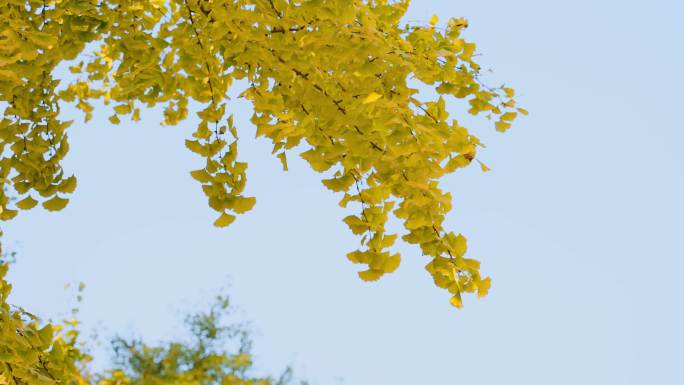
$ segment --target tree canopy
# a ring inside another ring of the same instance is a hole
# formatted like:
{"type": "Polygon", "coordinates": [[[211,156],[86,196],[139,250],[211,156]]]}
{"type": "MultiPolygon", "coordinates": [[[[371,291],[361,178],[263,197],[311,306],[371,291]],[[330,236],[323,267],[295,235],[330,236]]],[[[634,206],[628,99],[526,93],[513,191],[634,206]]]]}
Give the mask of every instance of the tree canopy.
{"type": "Polygon", "coordinates": [[[139,385],[154,384],[177,385],[284,385],[294,383],[291,370],[287,369],[277,376],[262,376],[255,374],[250,333],[249,328],[230,317],[233,309],[227,296],[218,295],[206,311],[195,310],[186,315],[184,324],[189,337],[153,344],[146,343],[143,339],[116,337],[111,341],[114,355],[110,368],[104,372],[88,375],[100,385],[139,385]]]}
{"type": "Polygon", "coordinates": [[[374,281],[398,268],[401,256],[390,249],[398,236],[385,230],[390,212],[402,221],[405,231],[401,239],[416,245],[430,260],[426,267],[436,285],[449,291],[452,305],[462,307],[461,293],[487,294],[491,281],[480,274],[480,262],[466,256],[466,238],[442,226],[451,205],[451,193],[440,189],[439,181],[447,174],[472,163],[482,142],[447,112],[447,96],[467,101],[470,113],[494,118],[496,130],[505,131],[523,109],[516,107],[511,87],[486,87],[480,80],[480,67],[474,60],[475,45],[460,36],[468,21],[454,18],[438,29],[436,15],[425,25],[401,25],[409,1],[359,0],[8,0],[0,10],[0,102],[4,107],[0,128],[1,219],[7,220],[39,205],[52,212],[64,208],[76,186],[76,178],[60,165],[69,150],[68,133],[72,122],[60,120],[60,106],[73,102],[90,120],[96,100],[112,107],[111,124],[118,124],[123,116],[139,121],[141,107],[163,106],[163,125],[176,125],[184,120],[195,105],[200,122],[185,146],[206,161],[204,167],[191,173],[207,196],[209,206],[219,213],[214,225],[224,228],[255,205],[256,198],[244,195],[247,164],[238,160],[239,131],[233,123],[227,91],[237,80],[249,84],[240,96],[252,102],[256,136],[271,139],[274,153],[287,171],[287,156],[296,149],[315,171],[322,173],[325,187],[343,194],[340,204],[351,211],[343,220],[360,239],[360,246],[346,255],[351,262],[366,265],[359,275],[363,280],[374,281]],[[57,78],[55,68],[67,62],[73,76],[57,78]],[[435,98],[420,96],[412,82],[433,91],[435,98]],[[18,198],[12,204],[10,194],[18,198]]]}
{"type": "MultiPolygon", "coordinates": [[[[185,321],[188,337],[154,344],[145,343],[144,339],[118,336],[111,340],[112,359],[105,370],[93,371],[88,365],[92,358],[88,352],[94,345],[92,340],[84,340],[81,335],[80,324],[74,316],[58,325],[51,325],[41,321],[38,317],[20,308],[9,306],[6,301],[12,288],[4,279],[8,264],[0,263],[0,385],[49,385],[58,384],[81,385],[285,385],[293,383],[292,372],[288,369],[277,376],[255,375],[250,331],[244,324],[230,317],[233,309],[227,296],[217,295],[207,310],[194,310],[186,315],[185,321]]],[[[79,298],[84,285],[78,286],[79,298]]]]}

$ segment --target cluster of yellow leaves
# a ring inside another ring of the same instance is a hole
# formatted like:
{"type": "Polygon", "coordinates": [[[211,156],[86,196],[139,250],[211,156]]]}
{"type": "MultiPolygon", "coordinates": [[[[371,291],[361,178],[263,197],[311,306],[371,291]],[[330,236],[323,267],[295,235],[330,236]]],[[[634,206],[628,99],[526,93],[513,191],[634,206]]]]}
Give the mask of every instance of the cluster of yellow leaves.
{"type": "Polygon", "coordinates": [[[19,308],[12,307],[6,302],[12,287],[4,279],[8,265],[0,263],[0,384],[15,385],[41,385],[62,384],[87,385],[86,381],[80,374],[79,363],[89,359],[76,347],[76,338],[78,334],[75,328],[65,329],[47,324],[42,326],[37,317],[19,308]]]}
{"type": "MultiPolygon", "coordinates": [[[[438,186],[442,177],[473,162],[481,142],[447,113],[446,96],[468,101],[471,113],[496,117],[496,129],[504,132],[523,109],[516,108],[512,88],[488,88],[479,81],[480,67],[473,60],[475,45],[459,36],[468,23],[462,19],[450,19],[444,28],[436,28],[436,16],[425,26],[400,26],[400,20],[407,10],[408,1],[371,0],[155,0],[10,0],[0,11],[0,102],[7,104],[0,126],[0,172],[4,186],[11,186],[21,198],[15,207],[28,210],[40,202],[49,210],[60,210],[77,184],[73,176],[66,177],[59,163],[68,150],[66,131],[70,123],[57,120],[60,101],[74,102],[90,119],[93,99],[114,105],[110,121],[116,125],[124,115],[138,121],[141,106],[164,106],[163,124],[174,125],[186,118],[190,101],[201,104],[199,124],[186,147],[206,159],[205,167],[190,173],[201,185],[211,207],[221,213],[214,225],[223,227],[254,206],[255,198],[244,196],[247,163],[238,161],[238,133],[227,110],[227,91],[236,79],[250,85],[240,96],[252,102],[256,135],[271,139],[273,151],[287,169],[286,153],[302,143],[305,149],[301,155],[316,171],[327,174],[323,182],[331,191],[343,193],[341,207],[355,201],[359,210],[343,220],[361,239],[361,247],[347,255],[351,261],[367,266],[359,275],[363,280],[375,280],[399,267],[400,255],[389,251],[398,235],[386,233],[385,226],[390,212],[403,221],[406,232],[401,238],[416,245],[430,260],[427,269],[437,285],[450,291],[452,304],[460,307],[462,292],[486,295],[490,279],[481,277],[477,261],[465,258],[466,238],[445,229],[442,224],[451,207],[451,195],[438,186]],[[59,63],[77,58],[83,60],[69,68],[76,79],[59,91],[52,72],[59,63]],[[435,100],[421,100],[408,81],[412,77],[439,95],[435,100]],[[78,56],[91,41],[92,54],[78,56]]],[[[5,195],[0,195],[1,219],[9,219],[18,213],[5,195]]]]}

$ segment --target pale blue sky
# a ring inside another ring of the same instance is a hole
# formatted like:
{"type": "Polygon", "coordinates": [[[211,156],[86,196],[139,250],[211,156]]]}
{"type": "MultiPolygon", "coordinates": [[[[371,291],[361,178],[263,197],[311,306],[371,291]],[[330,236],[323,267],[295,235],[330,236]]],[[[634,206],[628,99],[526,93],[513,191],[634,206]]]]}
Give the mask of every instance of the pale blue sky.
{"type": "Polygon", "coordinates": [[[467,17],[471,22],[467,37],[478,43],[481,64],[495,69],[494,79],[512,85],[531,114],[503,136],[481,122],[473,127],[489,147],[479,155],[494,170],[484,175],[475,167],[447,178],[443,185],[456,198],[448,225],[469,237],[469,254],[482,260],[482,270],[494,278],[490,295],[482,300],[467,299],[465,309],[456,312],[422,269],[426,261],[412,246],[398,245],[404,257],[401,269],[375,284],[361,283],[344,254],[357,244],[340,219],[346,215],[312,170],[295,156],[290,156],[290,172],[283,173],[266,140],[252,141],[249,106],[239,100],[235,105],[236,122],[242,131],[241,158],[250,162],[248,190],[259,198],[255,209],[224,230],[211,227],[215,216],[188,172],[202,163],[182,145],[195,125],[189,121],[178,127],[159,127],[156,112],[143,113],[143,122],[111,128],[104,113],[85,126],[79,116],[71,132],[71,152],[64,166],[79,176],[79,186],[68,209],[55,214],[36,209],[3,226],[6,246],[20,253],[10,275],[15,287],[11,300],[42,315],[56,316],[68,307],[63,283],[76,280],[88,283],[82,316],[87,328],[101,327],[105,334],[135,332],[152,340],[178,334],[177,311],[205,298],[230,280],[232,296],[258,332],[255,347],[260,368],[273,371],[293,362],[296,373],[315,384],[394,385],[437,384],[684,384],[684,302],[683,263],[684,169],[681,93],[684,89],[683,6],[680,1],[414,1],[406,20],[428,20],[431,15],[467,17]]]}

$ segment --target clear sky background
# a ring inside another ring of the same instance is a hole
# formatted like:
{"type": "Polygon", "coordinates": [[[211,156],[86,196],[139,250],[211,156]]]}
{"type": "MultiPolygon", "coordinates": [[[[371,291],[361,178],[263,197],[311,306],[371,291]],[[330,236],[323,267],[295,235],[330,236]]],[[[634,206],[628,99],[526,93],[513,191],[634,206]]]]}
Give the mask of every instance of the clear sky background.
{"type": "MultiPolygon", "coordinates": [[[[446,224],[469,237],[469,256],[481,259],[483,271],[494,279],[490,295],[482,300],[467,298],[465,309],[457,311],[448,304],[448,294],[436,288],[422,266],[427,262],[413,246],[398,245],[404,257],[400,270],[371,285],[360,281],[344,255],[358,244],[341,220],[346,214],[313,170],[292,154],[289,172],[284,173],[267,140],[253,140],[249,105],[236,100],[233,111],[242,134],[240,158],[249,162],[248,192],[258,197],[257,206],[227,229],[212,228],[215,215],[189,171],[198,168],[202,161],[184,148],[183,141],[194,129],[193,120],[176,127],[160,127],[158,111],[144,113],[142,122],[111,127],[103,112],[85,126],[79,114],[71,131],[71,150],[64,167],[78,176],[80,184],[68,208],[56,214],[36,209],[3,226],[5,248],[18,251],[18,262],[11,268],[12,301],[47,317],[57,317],[69,307],[63,284],[82,280],[88,285],[81,313],[87,329],[96,328],[104,335],[135,333],[155,341],[179,334],[178,312],[201,303],[229,281],[231,295],[256,329],[257,366],[271,372],[292,363],[298,375],[316,384],[393,385],[438,384],[684,384],[683,218],[684,175],[682,95],[684,88],[683,3],[675,0],[631,1],[414,1],[406,19],[427,21],[431,15],[467,17],[471,24],[465,36],[478,44],[481,65],[495,69],[492,83],[505,82],[517,89],[519,102],[532,112],[505,135],[497,133],[487,124],[477,123],[472,126],[489,147],[479,155],[494,171],[484,174],[476,166],[448,177],[442,185],[454,195],[454,209],[446,224]]],[[[463,114],[458,102],[450,107],[455,114],[463,114]]]]}

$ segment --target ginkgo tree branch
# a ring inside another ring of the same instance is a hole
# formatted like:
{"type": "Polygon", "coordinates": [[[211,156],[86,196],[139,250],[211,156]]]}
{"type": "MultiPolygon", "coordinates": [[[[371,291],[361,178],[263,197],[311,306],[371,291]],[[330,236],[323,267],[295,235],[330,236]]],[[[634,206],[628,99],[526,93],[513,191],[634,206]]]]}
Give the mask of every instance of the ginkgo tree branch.
{"type": "Polygon", "coordinates": [[[227,226],[254,206],[256,198],[244,196],[247,164],[237,159],[237,129],[226,112],[226,94],[233,83],[244,80],[250,85],[240,94],[254,106],[251,120],[258,136],[272,140],[274,151],[287,169],[286,153],[302,149],[301,155],[316,172],[326,173],[322,183],[333,192],[342,194],[341,207],[352,201],[361,201],[362,213],[343,218],[345,223],[367,248],[346,254],[351,261],[365,266],[358,276],[371,282],[398,268],[400,255],[391,251],[397,234],[387,234],[385,230],[390,213],[403,222],[402,240],[415,245],[429,261],[426,268],[437,286],[450,292],[452,305],[462,306],[461,293],[487,294],[490,280],[481,274],[479,261],[466,257],[466,238],[445,228],[444,222],[451,209],[451,195],[438,185],[445,175],[472,164],[481,141],[453,119],[443,96],[452,96],[470,105],[469,113],[494,118],[496,130],[505,131],[524,109],[516,108],[511,87],[490,88],[483,84],[475,58],[475,46],[460,35],[467,24],[463,19],[451,19],[438,29],[436,16],[425,26],[401,26],[409,2],[338,1],[302,2],[255,0],[232,2],[213,0],[98,1],[82,3],[63,2],[51,7],[40,1],[0,8],[0,22],[13,26],[2,31],[3,46],[0,50],[0,101],[8,104],[0,124],[0,174],[5,187],[15,190],[20,200],[15,204],[0,192],[0,219],[7,220],[40,204],[51,212],[64,208],[77,184],[61,170],[61,161],[68,152],[68,123],[57,120],[60,103],[75,102],[89,120],[97,99],[115,103],[110,121],[118,125],[120,115],[140,119],[136,103],[164,106],[163,124],[175,125],[187,118],[190,102],[209,104],[196,113],[200,121],[185,146],[205,160],[203,167],[190,173],[200,184],[210,207],[220,213],[214,225],[227,226]],[[57,65],[76,59],[82,63],[71,67],[73,78],[55,79],[52,74],[57,65]],[[413,97],[418,91],[409,85],[412,78],[438,95],[423,101],[413,97]],[[102,43],[90,56],[85,47],[92,42],[102,43]],[[67,86],[56,92],[57,80],[66,80],[67,86]]]}

